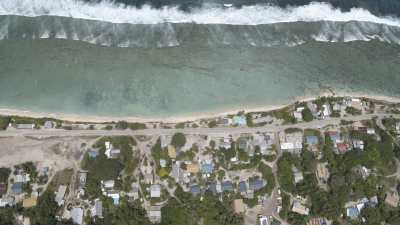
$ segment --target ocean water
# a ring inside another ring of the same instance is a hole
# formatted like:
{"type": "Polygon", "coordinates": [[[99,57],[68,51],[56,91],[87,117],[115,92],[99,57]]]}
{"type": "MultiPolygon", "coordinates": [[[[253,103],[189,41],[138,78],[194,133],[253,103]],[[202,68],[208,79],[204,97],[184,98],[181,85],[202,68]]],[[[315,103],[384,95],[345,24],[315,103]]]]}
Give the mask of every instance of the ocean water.
{"type": "Polygon", "coordinates": [[[36,0],[0,1],[0,108],[13,108],[44,112],[107,116],[137,116],[146,117],[183,116],[201,113],[226,111],[231,109],[266,106],[288,103],[303,96],[314,96],[329,90],[335,92],[353,92],[394,97],[400,97],[400,20],[390,17],[378,17],[363,9],[353,9],[345,13],[326,4],[313,4],[299,7],[281,8],[256,4],[240,8],[201,8],[191,12],[183,12],[173,7],[158,9],[147,7],[139,9],[106,2],[90,4],[69,0],[52,1],[36,0]]]}

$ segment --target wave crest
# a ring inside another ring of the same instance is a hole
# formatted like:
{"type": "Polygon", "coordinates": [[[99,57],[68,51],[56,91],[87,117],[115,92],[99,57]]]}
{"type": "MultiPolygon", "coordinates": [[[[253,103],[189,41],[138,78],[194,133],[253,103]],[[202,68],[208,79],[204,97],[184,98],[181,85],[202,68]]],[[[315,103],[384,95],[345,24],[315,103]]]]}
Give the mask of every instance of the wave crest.
{"type": "Polygon", "coordinates": [[[400,19],[389,17],[378,17],[366,10],[357,8],[353,8],[348,12],[343,12],[326,3],[312,3],[308,5],[296,7],[280,8],[276,6],[261,5],[245,6],[241,8],[224,8],[207,5],[199,9],[195,9],[189,13],[181,11],[178,7],[164,7],[160,9],[151,8],[150,6],[144,6],[140,9],[120,4],[115,4],[109,1],[102,1],[98,3],[87,3],[76,0],[2,0],[0,3],[0,15],[16,15],[34,17],[46,15],[105,21],[116,23],[145,24],[154,24],[167,22],[172,23],[221,24],[252,25],[304,21],[336,21],[340,22],[349,21],[363,21],[384,24],[394,26],[400,26],[400,19]]]}

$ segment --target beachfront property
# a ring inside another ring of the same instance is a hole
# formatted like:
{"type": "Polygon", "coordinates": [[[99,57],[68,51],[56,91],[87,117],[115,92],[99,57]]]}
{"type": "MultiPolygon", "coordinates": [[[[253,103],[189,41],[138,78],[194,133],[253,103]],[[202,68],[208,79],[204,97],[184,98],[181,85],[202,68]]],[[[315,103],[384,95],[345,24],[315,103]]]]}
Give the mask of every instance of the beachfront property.
{"type": "Polygon", "coordinates": [[[294,132],[289,133],[285,132],[281,132],[279,133],[280,143],[280,147],[282,151],[291,153],[296,154],[300,154],[302,150],[303,146],[303,133],[300,131],[296,131],[294,132]]]}

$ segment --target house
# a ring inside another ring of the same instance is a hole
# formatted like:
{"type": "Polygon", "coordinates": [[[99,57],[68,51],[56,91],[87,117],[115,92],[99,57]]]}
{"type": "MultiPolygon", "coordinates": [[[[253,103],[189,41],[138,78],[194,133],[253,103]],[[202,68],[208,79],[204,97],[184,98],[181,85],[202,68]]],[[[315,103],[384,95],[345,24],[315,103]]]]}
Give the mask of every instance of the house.
{"type": "Polygon", "coordinates": [[[298,132],[288,133],[281,132],[280,135],[281,150],[284,151],[295,154],[300,154],[302,150],[303,146],[302,141],[303,143],[303,136],[302,132],[298,132]]]}
{"type": "Polygon", "coordinates": [[[7,192],[7,184],[3,182],[0,182],[0,197],[7,192]]]}
{"type": "Polygon", "coordinates": [[[240,181],[238,187],[239,187],[239,191],[242,195],[243,194],[247,192],[247,185],[245,181],[240,181]]]}
{"type": "Polygon", "coordinates": [[[155,185],[151,185],[150,188],[150,197],[154,198],[158,198],[161,197],[161,186],[157,184],[153,184],[155,185]]]}
{"type": "Polygon", "coordinates": [[[307,106],[311,112],[314,118],[318,118],[319,117],[319,113],[318,108],[316,104],[311,102],[307,102],[307,106]]]}
{"type": "Polygon", "coordinates": [[[252,179],[254,180],[250,180],[249,183],[249,190],[257,191],[258,190],[262,189],[265,185],[263,180],[257,179],[252,179]]]}
{"type": "Polygon", "coordinates": [[[324,103],[322,107],[323,107],[322,113],[323,117],[329,117],[332,113],[331,107],[329,103],[324,103]]]}
{"type": "Polygon", "coordinates": [[[161,213],[161,207],[159,206],[151,206],[148,212],[148,215],[150,222],[155,223],[160,223],[161,221],[162,216],[161,213]]]}
{"type": "Polygon", "coordinates": [[[374,128],[367,128],[367,134],[371,135],[375,135],[376,133],[374,128]]]}
{"type": "Polygon", "coordinates": [[[115,185],[115,181],[113,180],[108,180],[106,181],[101,181],[102,186],[104,190],[109,190],[113,189],[115,185]]]}
{"type": "Polygon", "coordinates": [[[258,146],[261,154],[263,155],[267,155],[272,153],[274,152],[268,150],[272,150],[272,146],[274,145],[274,141],[273,134],[266,133],[264,134],[254,134],[253,136],[253,140],[251,144],[254,146],[258,146]]]}
{"type": "Polygon", "coordinates": [[[139,184],[137,183],[132,183],[131,186],[131,190],[127,193],[127,197],[128,196],[130,201],[133,200],[139,199],[139,184]]]}
{"type": "Polygon", "coordinates": [[[210,162],[206,162],[202,164],[201,165],[201,172],[204,174],[210,174],[212,173],[214,169],[214,165],[210,162]]]}
{"type": "Polygon", "coordinates": [[[308,225],[328,225],[327,220],[324,218],[313,218],[309,220],[307,224],[308,225]]]}
{"type": "Polygon", "coordinates": [[[340,142],[336,144],[336,146],[338,153],[342,154],[346,153],[349,149],[349,145],[347,143],[343,142],[340,142]]]}
{"type": "Polygon", "coordinates": [[[180,183],[179,177],[180,179],[180,175],[182,172],[180,166],[180,162],[176,162],[172,164],[172,169],[170,175],[177,183],[180,183]]]}
{"type": "Polygon", "coordinates": [[[221,138],[219,144],[219,148],[223,149],[228,150],[232,148],[232,143],[230,138],[221,138]]]}
{"type": "Polygon", "coordinates": [[[269,222],[269,220],[267,216],[261,216],[259,219],[259,224],[262,225],[270,225],[269,222]]]}
{"type": "Polygon", "coordinates": [[[83,190],[86,184],[87,176],[87,172],[85,171],[79,171],[78,175],[79,181],[78,189],[79,188],[81,190],[83,190]]]}
{"type": "Polygon", "coordinates": [[[76,207],[72,209],[70,213],[71,215],[72,222],[75,224],[80,225],[83,223],[83,209],[78,207],[76,207]]]}
{"type": "Polygon", "coordinates": [[[233,210],[236,214],[240,214],[245,212],[245,206],[243,202],[243,199],[236,199],[232,202],[232,206],[233,210]]]}
{"type": "Polygon", "coordinates": [[[303,121],[303,118],[301,110],[300,112],[298,111],[294,111],[293,113],[293,117],[297,120],[296,121],[300,122],[303,121]]]}
{"type": "Polygon", "coordinates": [[[346,216],[350,218],[350,219],[354,219],[358,218],[359,214],[360,214],[360,210],[355,206],[350,207],[346,208],[346,216]]]}
{"type": "Polygon", "coordinates": [[[160,159],[159,162],[161,167],[164,168],[167,166],[167,161],[164,159],[160,159]]]}
{"type": "Polygon", "coordinates": [[[232,123],[235,125],[241,126],[245,126],[247,124],[246,119],[246,117],[242,115],[240,116],[234,116],[232,119],[232,123]]]}
{"type": "Polygon", "coordinates": [[[97,148],[93,148],[88,150],[88,155],[90,159],[95,159],[98,155],[99,153],[99,149],[97,148]]]}
{"type": "Polygon", "coordinates": [[[361,210],[367,206],[369,201],[367,198],[363,198],[356,201],[352,201],[345,204],[346,212],[346,216],[350,218],[351,219],[356,219],[360,214],[361,210]]]}
{"type": "Polygon", "coordinates": [[[25,208],[29,208],[33,207],[37,205],[37,196],[33,196],[29,198],[25,198],[23,201],[22,207],[23,206],[25,208]]]}
{"type": "Polygon", "coordinates": [[[176,155],[177,156],[175,147],[172,145],[168,145],[168,150],[167,148],[168,154],[168,156],[172,159],[176,159],[176,155]]]}
{"type": "Polygon", "coordinates": [[[309,215],[309,211],[311,211],[299,201],[298,200],[294,200],[292,208],[292,211],[299,214],[304,215],[309,215]]]}
{"type": "Polygon", "coordinates": [[[100,199],[97,199],[94,201],[94,205],[91,211],[92,217],[103,218],[103,210],[102,201],[100,199]]]}
{"type": "Polygon", "coordinates": [[[7,207],[7,206],[11,207],[14,206],[15,202],[15,201],[14,197],[10,196],[6,197],[0,198],[0,208],[7,207]]]}
{"type": "Polygon", "coordinates": [[[400,201],[399,195],[397,191],[388,191],[387,193],[386,191],[385,202],[385,203],[393,207],[397,207],[399,204],[399,199],[400,201]]]}
{"type": "Polygon", "coordinates": [[[352,98],[350,102],[350,105],[349,106],[354,108],[358,110],[362,110],[362,103],[361,99],[356,98],[352,98]]]}
{"type": "Polygon", "coordinates": [[[245,137],[240,137],[238,140],[238,149],[245,151],[247,151],[247,150],[249,147],[249,140],[245,137]]]}
{"type": "Polygon", "coordinates": [[[294,200],[292,207],[292,211],[299,214],[304,215],[308,215],[310,210],[298,200],[296,200],[298,199],[294,200]]]}
{"type": "Polygon", "coordinates": [[[352,169],[353,171],[364,179],[366,179],[371,174],[371,170],[367,168],[364,166],[357,166],[352,169]]]}
{"type": "Polygon", "coordinates": [[[190,192],[195,196],[196,196],[201,193],[201,190],[199,185],[192,185],[190,188],[190,192]]]}
{"type": "Polygon", "coordinates": [[[357,140],[353,140],[352,142],[353,146],[354,149],[363,150],[364,150],[364,141],[356,139],[357,140]]]}
{"type": "Polygon", "coordinates": [[[301,182],[302,180],[303,182],[304,176],[303,178],[303,173],[294,166],[292,166],[292,170],[294,178],[294,180],[296,184],[301,182]]]}
{"type": "Polygon", "coordinates": [[[121,149],[114,149],[112,144],[111,143],[107,141],[106,143],[105,141],[105,148],[106,146],[105,154],[108,159],[114,159],[119,157],[121,151],[119,150],[121,149]]]}
{"type": "Polygon", "coordinates": [[[110,191],[106,193],[106,196],[112,198],[114,206],[115,205],[119,205],[120,199],[120,194],[116,191],[110,191]]]}
{"type": "Polygon", "coordinates": [[[21,194],[22,192],[23,183],[21,182],[15,182],[11,187],[12,192],[15,194],[21,194]]]}
{"type": "Polygon", "coordinates": [[[311,135],[313,136],[307,136],[305,137],[306,143],[307,145],[311,146],[318,145],[319,143],[319,138],[317,136],[311,135]]]}
{"type": "Polygon", "coordinates": [[[234,190],[233,187],[233,185],[231,181],[225,181],[221,183],[221,188],[223,192],[227,191],[230,192],[234,190]]]}
{"type": "Polygon", "coordinates": [[[252,119],[253,124],[268,124],[272,123],[274,119],[273,117],[268,115],[266,116],[260,116],[262,115],[254,116],[254,114],[252,119]]]}
{"type": "Polygon", "coordinates": [[[329,131],[325,133],[327,137],[329,137],[332,142],[333,146],[334,147],[336,148],[337,147],[337,143],[340,142],[341,142],[341,140],[339,132],[335,131],[329,131]]]}
{"type": "Polygon", "coordinates": [[[193,164],[189,164],[186,166],[186,170],[189,174],[190,173],[194,174],[199,172],[199,165],[196,163],[191,163],[193,164]]]}
{"type": "Polygon", "coordinates": [[[216,182],[212,182],[208,184],[207,187],[207,191],[209,191],[215,194],[216,192],[217,194],[217,184],[216,182]]]}
{"type": "Polygon", "coordinates": [[[52,121],[45,121],[44,126],[45,129],[50,129],[54,128],[54,122],[52,121]]]}
{"type": "Polygon", "coordinates": [[[17,174],[14,179],[14,182],[18,182],[25,183],[29,182],[31,180],[30,178],[30,174],[17,174]]]}
{"type": "Polygon", "coordinates": [[[64,204],[64,198],[67,188],[67,186],[65,185],[60,185],[58,188],[58,190],[55,197],[55,201],[57,202],[58,206],[60,206],[64,204]]]}
{"type": "Polygon", "coordinates": [[[35,124],[16,124],[16,129],[33,129],[35,128],[35,124]]]}
{"type": "Polygon", "coordinates": [[[327,183],[328,179],[329,179],[330,175],[329,171],[327,167],[328,163],[326,162],[324,163],[318,163],[317,166],[316,171],[316,175],[319,181],[323,183],[327,183]]]}

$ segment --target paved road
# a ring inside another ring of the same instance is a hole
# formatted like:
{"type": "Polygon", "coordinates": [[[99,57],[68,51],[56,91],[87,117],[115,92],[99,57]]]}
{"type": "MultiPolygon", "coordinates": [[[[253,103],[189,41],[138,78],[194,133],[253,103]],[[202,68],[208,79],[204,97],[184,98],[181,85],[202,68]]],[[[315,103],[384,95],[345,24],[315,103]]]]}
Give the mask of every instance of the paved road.
{"type": "Polygon", "coordinates": [[[261,127],[252,128],[242,127],[205,128],[190,128],[178,129],[152,128],[141,130],[137,130],[133,131],[128,129],[129,130],[71,130],[51,129],[29,130],[14,130],[0,131],[0,137],[9,137],[26,136],[39,138],[56,137],[74,137],[97,136],[110,136],[133,135],[171,135],[177,132],[181,132],[185,134],[194,134],[213,135],[215,136],[227,134],[255,133],[258,132],[276,132],[284,130],[288,128],[299,128],[303,129],[308,128],[312,128],[316,129],[324,127],[328,125],[338,125],[342,119],[348,120],[359,121],[369,119],[376,117],[380,118],[392,116],[400,119],[400,115],[386,114],[366,114],[368,115],[351,116],[343,118],[330,118],[322,120],[315,120],[311,122],[285,125],[268,125],[261,127]]]}

